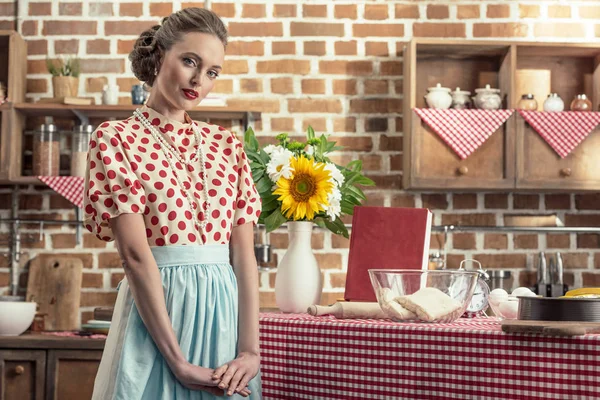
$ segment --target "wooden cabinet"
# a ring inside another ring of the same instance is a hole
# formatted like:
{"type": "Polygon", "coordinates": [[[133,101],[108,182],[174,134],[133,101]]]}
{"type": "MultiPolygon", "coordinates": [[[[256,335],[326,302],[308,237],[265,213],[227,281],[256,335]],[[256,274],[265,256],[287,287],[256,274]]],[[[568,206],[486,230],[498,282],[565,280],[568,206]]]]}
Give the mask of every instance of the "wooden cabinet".
{"type": "Polygon", "coordinates": [[[0,350],[0,400],[44,400],[44,391],[46,368],[45,352],[41,350],[0,350]]]}
{"type": "Polygon", "coordinates": [[[104,339],[70,338],[41,335],[25,335],[17,337],[0,337],[0,400],[84,400],[91,399],[95,377],[98,369],[104,344],[104,339]]]}
{"type": "Polygon", "coordinates": [[[405,189],[426,190],[549,190],[555,191],[578,190],[600,190],[600,158],[594,155],[600,152],[600,136],[596,130],[566,157],[562,160],[547,143],[516,112],[472,154],[463,160],[428,126],[423,122],[413,109],[426,107],[424,96],[429,88],[439,83],[453,90],[457,87],[471,92],[487,83],[500,89],[505,108],[515,109],[521,94],[516,92],[517,74],[518,70],[539,68],[551,71],[551,92],[556,92],[564,99],[567,111],[571,100],[577,93],[585,93],[591,98],[596,111],[600,102],[600,46],[584,44],[561,44],[461,41],[415,39],[404,47],[404,158],[403,185],[405,189]]]}

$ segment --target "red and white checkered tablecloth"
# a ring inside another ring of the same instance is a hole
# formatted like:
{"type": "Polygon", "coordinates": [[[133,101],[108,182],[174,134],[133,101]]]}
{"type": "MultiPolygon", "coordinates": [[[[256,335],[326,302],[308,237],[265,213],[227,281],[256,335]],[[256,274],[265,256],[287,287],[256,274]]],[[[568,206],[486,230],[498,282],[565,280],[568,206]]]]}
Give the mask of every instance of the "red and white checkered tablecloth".
{"type": "Polygon", "coordinates": [[[574,111],[552,112],[544,112],[519,110],[520,114],[525,120],[555,151],[563,159],[588,136],[590,132],[594,130],[600,122],[600,112],[582,112],[574,111]]]}
{"type": "Polygon", "coordinates": [[[504,334],[498,322],[491,319],[461,319],[451,324],[396,323],[388,320],[338,320],[331,316],[313,317],[307,314],[285,314],[263,313],[260,318],[261,371],[264,399],[337,399],[342,400],[361,399],[480,399],[525,400],[572,399],[583,400],[600,399],[600,334],[568,338],[525,334],[504,334]]]}
{"type": "Polygon", "coordinates": [[[38,178],[56,192],[76,206],[80,208],[83,206],[83,202],[84,186],[85,182],[83,177],[65,176],[38,176],[38,178]]]}
{"type": "Polygon", "coordinates": [[[509,117],[513,114],[514,110],[491,110],[469,109],[460,110],[446,109],[414,108],[415,113],[445,142],[452,148],[461,159],[465,159],[478,148],[495,132],[507,121],[509,117]]]}

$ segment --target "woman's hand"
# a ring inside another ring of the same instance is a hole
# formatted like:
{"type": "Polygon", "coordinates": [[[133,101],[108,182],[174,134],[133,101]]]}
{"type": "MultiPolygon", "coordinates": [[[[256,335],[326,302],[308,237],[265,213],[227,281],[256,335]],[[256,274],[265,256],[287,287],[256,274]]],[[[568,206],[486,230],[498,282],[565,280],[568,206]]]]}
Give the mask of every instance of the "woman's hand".
{"type": "MultiPolygon", "coordinates": [[[[217,387],[219,381],[215,381],[212,377],[215,373],[214,369],[197,366],[190,363],[185,363],[174,368],[173,372],[180,383],[188,389],[205,391],[217,396],[224,396],[224,389],[228,387],[222,388],[217,387]]],[[[238,393],[246,398],[250,393],[249,389],[245,388],[238,393]]]]}
{"type": "Polygon", "coordinates": [[[219,388],[224,389],[228,388],[227,391],[227,395],[230,396],[234,393],[241,393],[251,380],[258,374],[260,363],[260,357],[258,354],[247,352],[241,352],[236,359],[224,365],[217,368],[212,376],[213,382],[217,383],[219,388]]]}

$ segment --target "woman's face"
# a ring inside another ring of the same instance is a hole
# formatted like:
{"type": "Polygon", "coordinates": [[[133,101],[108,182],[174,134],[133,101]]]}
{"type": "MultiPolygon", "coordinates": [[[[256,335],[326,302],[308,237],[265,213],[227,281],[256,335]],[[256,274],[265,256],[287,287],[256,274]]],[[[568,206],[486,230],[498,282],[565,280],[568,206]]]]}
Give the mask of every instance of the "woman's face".
{"type": "Polygon", "coordinates": [[[205,33],[191,32],[184,34],[182,40],[173,45],[171,49],[165,53],[153,86],[152,92],[158,91],[163,98],[174,108],[178,109],[189,110],[197,106],[213,88],[215,80],[221,71],[224,59],[224,45],[216,36],[205,33]]]}

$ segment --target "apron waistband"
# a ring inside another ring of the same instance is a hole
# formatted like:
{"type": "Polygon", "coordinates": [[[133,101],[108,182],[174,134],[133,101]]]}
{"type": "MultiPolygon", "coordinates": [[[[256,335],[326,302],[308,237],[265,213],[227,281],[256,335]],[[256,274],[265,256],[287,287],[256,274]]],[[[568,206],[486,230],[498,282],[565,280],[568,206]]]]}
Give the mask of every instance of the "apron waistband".
{"type": "Polygon", "coordinates": [[[217,244],[215,245],[209,245],[161,246],[151,247],[152,253],[159,268],[171,266],[178,266],[188,264],[230,264],[229,248],[229,244],[217,244]]]}

